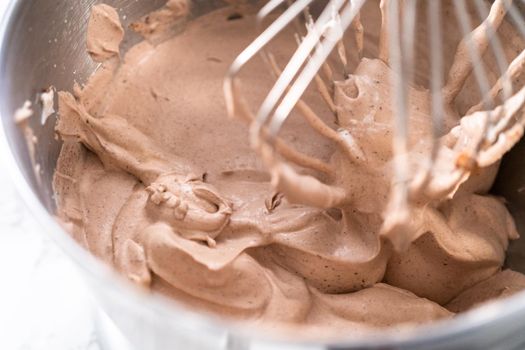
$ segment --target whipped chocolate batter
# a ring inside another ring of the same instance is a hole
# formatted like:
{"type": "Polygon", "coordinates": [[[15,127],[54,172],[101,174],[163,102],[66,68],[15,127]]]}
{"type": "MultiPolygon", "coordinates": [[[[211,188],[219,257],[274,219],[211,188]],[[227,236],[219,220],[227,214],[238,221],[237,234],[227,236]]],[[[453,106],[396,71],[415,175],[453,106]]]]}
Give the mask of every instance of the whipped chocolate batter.
{"type": "MultiPolygon", "coordinates": [[[[168,295],[197,309],[275,326],[283,324],[306,327],[318,331],[355,331],[375,327],[399,327],[448,318],[483,302],[521,290],[525,285],[525,275],[501,270],[509,240],[518,238],[514,223],[501,199],[488,195],[502,152],[491,154],[481,166],[464,171],[456,169],[458,144],[469,145],[477,141],[480,114],[460,117],[479,101],[473,80],[451,81],[443,142],[436,163],[438,167],[430,190],[416,192],[409,207],[413,220],[385,225],[392,173],[392,121],[390,75],[387,59],[348,57],[349,76],[338,79],[332,96],[337,117],[313,87],[303,98],[328,127],[336,131],[342,127],[353,136],[352,151],[342,149],[337,137],[330,139],[305,122],[299,112],[293,113],[279,139],[283,154],[289,146],[308,155],[307,167],[298,168],[279,158],[259,156],[250,146],[248,128],[241,122],[228,119],[221,85],[229,63],[256,35],[252,15],[233,16],[230,8],[215,11],[189,23],[182,33],[158,44],[158,38],[174,28],[170,21],[180,20],[189,10],[185,1],[173,1],[132,27],[147,38],[120,57],[119,45],[124,35],[117,11],[106,5],[94,6],[88,32],[88,51],[101,65],[85,85],[71,92],[59,92],[59,118],[56,129],[64,143],[55,175],[60,220],[67,223],[72,235],[96,256],[111,264],[137,284],[168,295]]],[[[411,87],[411,163],[417,164],[421,156],[431,151],[430,104],[424,67],[415,79],[421,86],[411,87]]],[[[243,73],[243,94],[249,104],[262,100],[275,79],[259,60],[250,63],[243,73]]],[[[361,13],[367,37],[379,38],[381,20],[378,2],[368,1],[361,13]]],[[[277,66],[284,65],[297,46],[290,32],[277,38],[270,48],[277,66]]],[[[450,53],[449,67],[462,36],[451,29],[445,50],[450,53]]],[[[364,57],[387,57],[371,39],[364,43],[364,57]]],[[[507,110],[520,111],[525,97],[520,95],[506,102],[507,110]]],[[[515,40],[504,44],[509,58],[524,46],[515,40]]],[[[505,38],[515,35],[512,26],[505,22],[495,25],[505,38]]],[[[492,58],[486,58],[494,80],[499,76],[492,58]]],[[[447,16],[446,28],[458,28],[452,16],[447,16]]],[[[418,66],[429,67],[424,58],[418,66]]]]}

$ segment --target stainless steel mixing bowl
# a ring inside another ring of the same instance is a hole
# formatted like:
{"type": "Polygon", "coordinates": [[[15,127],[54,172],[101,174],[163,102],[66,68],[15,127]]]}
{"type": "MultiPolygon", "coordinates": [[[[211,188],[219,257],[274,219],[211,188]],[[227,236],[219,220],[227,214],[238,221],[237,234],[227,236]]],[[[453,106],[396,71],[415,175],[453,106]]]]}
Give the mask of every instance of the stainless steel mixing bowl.
{"type": "MultiPolygon", "coordinates": [[[[459,316],[452,320],[412,330],[401,334],[382,331],[363,338],[349,338],[342,334],[342,341],[333,344],[309,343],[281,339],[253,328],[248,328],[193,313],[177,303],[159,296],[148,295],[126,281],[77,245],[53,218],[54,202],[51,182],[60,145],[54,136],[54,121],[52,117],[43,128],[35,117],[31,124],[39,139],[35,156],[42,169],[41,182],[36,181],[23,136],[13,121],[14,112],[27,99],[35,101],[38,92],[52,84],[59,90],[72,88],[74,81],[83,82],[96,67],[87,55],[85,48],[85,34],[89,11],[95,0],[12,0],[0,27],[0,148],[4,163],[0,169],[11,173],[19,191],[31,211],[41,224],[42,230],[49,234],[77,263],[103,308],[129,341],[137,349],[253,349],[274,348],[316,349],[417,348],[434,349],[457,348],[516,349],[525,347],[525,293],[516,296],[459,316]]],[[[502,180],[496,187],[500,193],[505,193],[511,201],[511,207],[517,219],[525,218],[525,204],[519,190],[525,183],[525,170],[521,162],[525,149],[521,146],[504,161],[502,180]]],[[[163,4],[164,0],[105,0],[117,8],[125,17],[125,25],[163,4]]],[[[222,5],[218,0],[193,0],[193,15],[198,16],[222,5]]],[[[525,253],[525,247],[520,246],[523,242],[519,241],[511,248],[512,254],[509,264],[515,268],[525,267],[521,258],[525,253]]],[[[130,34],[124,46],[130,46],[139,39],[130,34]]],[[[36,103],[36,115],[40,113],[36,103]]]]}

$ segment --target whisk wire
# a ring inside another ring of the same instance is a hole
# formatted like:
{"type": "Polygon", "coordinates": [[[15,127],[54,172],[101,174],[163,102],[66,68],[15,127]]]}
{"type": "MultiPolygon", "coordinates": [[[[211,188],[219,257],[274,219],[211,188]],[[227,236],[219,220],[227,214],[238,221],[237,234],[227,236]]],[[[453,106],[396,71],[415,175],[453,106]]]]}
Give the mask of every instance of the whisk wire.
{"type": "MultiPolygon", "coordinates": [[[[513,96],[513,81],[525,71],[525,50],[509,63],[498,32],[507,12],[521,34],[525,38],[525,22],[511,0],[494,0],[488,10],[483,0],[474,0],[474,7],[467,7],[466,0],[450,1],[463,37],[456,50],[451,67],[445,74],[444,9],[443,1],[431,0],[426,2],[427,9],[430,76],[428,91],[422,91],[415,86],[416,41],[416,19],[420,9],[418,0],[380,0],[381,22],[378,58],[387,65],[391,80],[389,86],[380,86],[391,98],[393,115],[383,115],[376,111],[374,115],[354,115],[352,110],[345,123],[339,124],[343,108],[337,105],[337,97],[353,99],[343,89],[350,85],[338,85],[328,59],[334,51],[341,62],[345,79],[350,76],[347,52],[342,39],[350,25],[355,32],[358,58],[362,57],[362,39],[364,30],[360,21],[361,11],[367,0],[330,0],[315,22],[308,9],[313,0],[270,0],[258,16],[259,24],[285,2],[289,7],[238,57],[224,82],[230,115],[233,115],[237,99],[234,80],[242,67],[257,54],[261,53],[277,78],[275,83],[254,115],[251,111],[245,113],[250,121],[252,142],[267,165],[271,166],[274,183],[293,185],[295,181],[304,185],[304,192],[285,194],[310,204],[309,196],[314,194],[327,208],[346,203],[352,198],[352,190],[336,182],[329,186],[319,178],[300,173],[274,156],[273,151],[297,165],[321,171],[331,179],[337,174],[338,163],[320,163],[289,146],[279,136],[279,132],[295,108],[317,133],[330,140],[351,157],[341,158],[356,163],[368,163],[367,156],[360,147],[359,140],[366,125],[393,131],[392,158],[383,161],[392,161],[393,178],[390,184],[391,193],[386,212],[394,215],[384,217],[385,235],[400,229],[416,198],[443,198],[453,193],[476,167],[489,165],[507,149],[509,143],[516,142],[523,133],[525,117],[515,115],[524,106],[525,87],[513,96]],[[472,82],[467,80],[472,75],[482,100],[465,114],[481,126],[481,133],[467,136],[467,142],[452,132],[446,134],[451,119],[457,114],[454,110],[457,97],[472,82]],[[303,14],[306,19],[306,34],[302,38],[297,31],[298,47],[282,70],[272,55],[264,50],[272,39],[303,14]],[[302,98],[312,81],[316,83],[321,96],[335,116],[339,129],[333,128],[324,122],[302,98]],[[431,142],[426,138],[419,144],[426,159],[413,161],[410,157],[413,146],[409,137],[411,122],[418,123],[421,115],[425,117],[431,118],[431,142]],[[493,86],[486,65],[487,51],[495,55],[497,80],[493,86]],[[414,113],[411,98],[422,99],[424,108],[418,113],[414,113]],[[471,9],[483,20],[473,29],[471,9]],[[411,173],[417,169],[416,177],[411,173]]],[[[370,86],[366,76],[356,73],[352,80],[365,104],[374,94],[367,90],[370,86]]],[[[382,102],[372,101],[371,108],[382,102]]],[[[355,109],[367,107],[356,104],[355,109]]],[[[362,60],[363,67],[370,60],[362,60]]]]}
{"type": "MultiPolygon", "coordinates": [[[[235,104],[236,96],[234,96],[235,91],[234,84],[234,80],[242,68],[262,50],[301,13],[309,5],[316,0],[298,0],[288,7],[286,11],[274,21],[249,45],[239,54],[230,67],[225,79],[224,86],[224,90],[226,99],[226,103],[229,115],[235,115],[235,104]]],[[[279,6],[283,2],[278,0],[265,7],[265,12],[258,15],[258,22],[261,23],[268,14],[279,6]]]]}
{"type": "Polygon", "coordinates": [[[474,40],[486,35],[487,20],[481,23],[479,27],[472,31],[471,20],[468,14],[466,6],[466,0],[457,0],[454,6],[458,20],[461,32],[465,39],[464,40],[467,50],[468,60],[466,57],[461,59],[467,62],[469,69],[465,69],[462,78],[463,82],[464,81],[472,69],[480,92],[480,96],[484,97],[484,108],[487,110],[493,108],[494,102],[485,98],[490,87],[485,70],[483,66],[482,54],[485,49],[486,44],[481,42],[481,40],[478,41],[478,45],[475,44],[474,40]]]}
{"type": "MultiPolygon", "coordinates": [[[[499,75],[502,82],[503,94],[503,101],[508,99],[513,95],[511,78],[507,74],[507,70],[509,66],[509,63],[507,59],[500,39],[497,33],[491,25],[485,26],[486,34],[485,34],[489,39],[489,43],[495,58],[497,66],[499,70],[499,75]]],[[[489,12],[486,5],[483,0],[475,0],[475,4],[479,17],[483,19],[489,17],[489,12]]],[[[488,99],[495,101],[495,96],[489,95],[488,99]]]]}
{"type": "Polygon", "coordinates": [[[411,82],[413,61],[415,20],[407,19],[404,23],[400,21],[401,12],[406,10],[410,16],[415,17],[415,1],[411,0],[404,1],[400,0],[391,0],[388,5],[387,18],[390,40],[388,60],[393,71],[391,77],[393,89],[398,92],[393,96],[394,110],[394,134],[392,146],[394,157],[393,161],[394,173],[392,181],[392,191],[390,205],[396,208],[396,215],[387,219],[385,223],[390,231],[409,216],[408,206],[408,193],[409,189],[408,178],[410,171],[410,165],[408,157],[408,131],[409,125],[408,120],[409,87],[411,82]]]}
{"type": "Polygon", "coordinates": [[[433,141],[434,139],[431,157],[433,163],[437,154],[437,150],[439,145],[439,138],[443,134],[444,128],[444,103],[442,91],[444,83],[443,76],[444,78],[443,38],[441,24],[441,1],[430,1],[428,5],[428,13],[427,15],[430,27],[429,35],[431,59],[431,76],[430,85],[432,101],[431,100],[432,117],[433,141]]]}
{"type": "MultiPolygon", "coordinates": [[[[324,34],[321,39],[318,32],[312,38],[318,38],[321,44],[313,45],[317,47],[310,60],[307,61],[306,65],[291,88],[277,108],[271,121],[269,128],[270,137],[274,138],[277,135],[283,124],[299,100],[339,41],[343,39],[343,34],[350,25],[366,0],[359,0],[355,2],[348,2],[344,8],[341,15],[335,15],[340,9],[335,6],[331,8],[329,4],[328,10],[331,10],[330,18],[325,22],[324,18],[317,21],[321,27],[324,34]]],[[[310,33],[316,33],[312,30],[302,43],[307,41],[310,33]]],[[[300,46],[298,52],[303,51],[300,46]]],[[[261,123],[265,120],[257,120],[261,123]]],[[[316,25],[316,30],[320,28],[316,25]]]]}
{"type": "Polygon", "coordinates": [[[280,6],[285,3],[286,3],[286,0],[270,0],[260,9],[257,15],[257,23],[259,26],[262,25],[263,21],[280,6]]]}
{"type": "Polygon", "coordinates": [[[262,128],[269,120],[270,116],[280,101],[299,71],[304,65],[314,48],[318,46],[326,25],[332,18],[334,9],[339,10],[344,4],[345,0],[332,0],[319,17],[314,26],[310,29],[298,48],[288,63],[277,81],[263,102],[256,116],[256,121],[252,133],[252,138],[259,138],[262,128]]]}

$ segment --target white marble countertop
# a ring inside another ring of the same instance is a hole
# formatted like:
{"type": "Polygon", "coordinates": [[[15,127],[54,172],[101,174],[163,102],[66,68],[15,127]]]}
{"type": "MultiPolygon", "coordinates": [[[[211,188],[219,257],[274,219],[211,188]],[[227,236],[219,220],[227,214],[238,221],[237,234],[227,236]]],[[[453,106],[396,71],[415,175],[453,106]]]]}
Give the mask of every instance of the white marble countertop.
{"type": "Polygon", "coordinates": [[[0,198],[0,277],[2,281],[0,285],[0,349],[41,350],[101,350],[95,330],[95,322],[98,309],[87,288],[73,264],[55,244],[45,237],[19,199],[0,163],[0,181],[3,185],[0,198]]]}

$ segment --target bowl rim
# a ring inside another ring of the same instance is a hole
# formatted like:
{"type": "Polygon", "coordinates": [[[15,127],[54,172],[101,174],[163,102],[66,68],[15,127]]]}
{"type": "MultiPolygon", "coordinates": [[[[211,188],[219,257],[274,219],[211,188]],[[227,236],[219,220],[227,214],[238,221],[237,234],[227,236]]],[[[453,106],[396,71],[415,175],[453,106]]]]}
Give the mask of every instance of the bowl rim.
{"type": "MultiPolygon", "coordinates": [[[[356,349],[387,348],[413,348],[421,346],[432,347],[432,345],[448,344],[455,337],[459,338],[482,334],[497,327],[519,331],[525,323],[525,291],[502,300],[498,300],[465,313],[459,314],[451,319],[437,321],[430,324],[409,328],[401,332],[390,329],[380,329],[372,331],[363,336],[351,336],[332,341],[293,341],[288,337],[284,337],[257,329],[256,325],[243,325],[239,321],[224,320],[217,316],[207,315],[187,309],[183,304],[161,295],[146,293],[80,246],[48,212],[31,188],[18,163],[14,152],[8,140],[5,123],[13,115],[3,115],[4,110],[0,109],[0,159],[11,178],[15,188],[29,212],[47,235],[85,272],[92,278],[99,280],[114,290],[120,292],[143,309],[166,315],[171,319],[174,326],[189,328],[202,334],[204,330],[234,338],[244,339],[258,343],[271,343],[277,346],[296,345],[308,347],[356,349]]],[[[24,0],[8,0],[9,2],[3,15],[0,19],[0,77],[6,68],[6,47],[12,26],[24,0]]],[[[0,87],[0,95],[6,92],[0,87]]]]}

